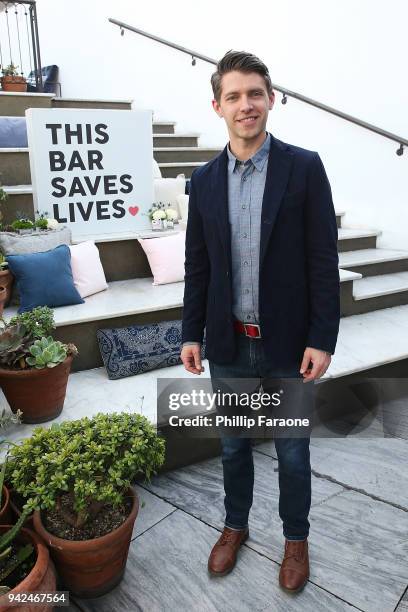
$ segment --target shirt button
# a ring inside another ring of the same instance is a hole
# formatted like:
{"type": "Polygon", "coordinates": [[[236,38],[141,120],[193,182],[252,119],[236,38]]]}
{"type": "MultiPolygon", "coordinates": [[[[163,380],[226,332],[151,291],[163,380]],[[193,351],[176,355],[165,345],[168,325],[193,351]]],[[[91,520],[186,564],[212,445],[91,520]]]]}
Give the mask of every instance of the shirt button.
{"type": "Polygon", "coordinates": [[[247,238],[247,233],[244,233],[243,236],[243,238],[247,238]]]}
{"type": "Polygon", "coordinates": [[[245,293],[248,294],[249,294],[249,289],[245,289],[245,293]]]}
{"type": "Polygon", "coordinates": [[[248,178],[244,176],[243,178],[242,176],[242,181],[244,181],[244,183],[247,179],[248,178]]]}
{"type": "Polygon", "coordinates": [[[244,261],[244,265],[247,266],[248,265],[248,261],[244,261]]]}
{"type": "Polygon", "coordinates": [[[242,205],[242,209],[246,209],[246,205],[244,205],[246,204],[242,205]]]}
{"type": "Polygon", "coordinates": [[[251,318],[251,316],[249,315],[247,315],[247,319],[250,320],[251,318]]]}

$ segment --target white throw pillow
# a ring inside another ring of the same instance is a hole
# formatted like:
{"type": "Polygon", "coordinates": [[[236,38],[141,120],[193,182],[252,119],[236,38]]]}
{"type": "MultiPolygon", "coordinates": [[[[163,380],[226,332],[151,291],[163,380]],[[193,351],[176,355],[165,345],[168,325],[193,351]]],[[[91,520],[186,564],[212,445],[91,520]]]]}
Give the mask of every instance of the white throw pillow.
{"type": "Polygon", "coordinates": [[[82,298],[95,294],[108,288],[103,268],[100,259],[99,251],[93,240],[88,240],[75,245],[69,245],[71,252],[71,265],[74,283],[75,286],[82,298]]]}
{"type": "Polygon", "coordinates": [[[184,281],[185,243],[185,231],[181,231],[173,235],[144,239],[138,239],[146,255],[154,278],[153,285],[158,285],[184,281]]]}
{"type": "Polygon", "coordinates": [[[154,179],[159,178],[163,177],[162,176],[160,168],[156,160],[154,158],[153,161],[153,177],[154,179]]]}
{"type": "Polygon", "coordinates": [[[154,202],[157,204],[161,202],[176,210],[179,219],[180,217],[180,211],[178,207],[177,196],[181,195],[185,193],[186,180],[184,175],[180,175],[176,178],[154,178],[154,202]]]}
{"type": "Polygon", "coordinates": [[[178,207],[180,212],[181,218],[182,220],[186,222],[188,217],[188,213],[189,195],[183,194],[178,196],[177,197],[178,207]]]}

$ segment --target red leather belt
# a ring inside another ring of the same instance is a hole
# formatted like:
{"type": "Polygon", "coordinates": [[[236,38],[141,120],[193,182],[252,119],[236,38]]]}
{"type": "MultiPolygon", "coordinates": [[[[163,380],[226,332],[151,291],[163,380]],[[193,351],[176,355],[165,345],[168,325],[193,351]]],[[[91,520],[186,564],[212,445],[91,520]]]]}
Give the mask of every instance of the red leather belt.
{"type": "Polygon", "coordinates": [[[239,333],[241,333],[249,337],[254,338],[261,338],[260,326],[255,324],[248,324],[234,319],[234,330],[239,333]]]}

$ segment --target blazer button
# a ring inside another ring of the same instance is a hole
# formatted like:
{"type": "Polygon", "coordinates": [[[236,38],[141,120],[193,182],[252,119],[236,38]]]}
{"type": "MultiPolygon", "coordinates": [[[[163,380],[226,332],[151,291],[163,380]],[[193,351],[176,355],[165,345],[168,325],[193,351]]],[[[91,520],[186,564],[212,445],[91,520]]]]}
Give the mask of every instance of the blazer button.
{"type": "Polygon", "coordinates": [[[263,221],[264,224],[271,224],[272,220],[267,218],[266,217],[263,221]]]}
{"type": "Polygon", "coordinates": [[[229,277],[229,271],[227,271],[226,274],[227,277],[229,277]]]}

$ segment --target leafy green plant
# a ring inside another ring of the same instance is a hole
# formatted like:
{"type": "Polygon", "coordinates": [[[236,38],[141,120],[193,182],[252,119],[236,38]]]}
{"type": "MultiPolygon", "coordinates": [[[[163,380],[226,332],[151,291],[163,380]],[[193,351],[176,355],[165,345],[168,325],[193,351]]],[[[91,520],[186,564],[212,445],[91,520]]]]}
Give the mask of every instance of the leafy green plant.
{"type": "Polygon", "coordinates": [[[52,368],[63,362],[67,356],[67,347],[59,341],[56,341],[50,336],[35,340],[29,349],[30,355],[26,358],[26,362],[31,366],[40,369],[47,367],[52,368]]]}
{"type": "MultiPolygon", "coordinates": [[[[5,256],[0,252],[0,271],[3,270],[7,269],[8,265],[7,261],[5,256]]],[[[1,229],[1,224],[0,227],[1,229]]]]}
{"type": "Polygon", "coordinates": [[[23,218],[19,219],[15,219],[11,224],[11,226],[15,231],[22,230],[32,229],[36,228],[34,222],[29,219],[23,218]]]}
{"type": "Polygon", "coordinates": [[[2,69],[2,72],[3,76],[18,76],[18,65],[13,65],[15,64],[11,63],[9,65],[2,69]]]}
{"type": "Polygon", "coordinates": [[[50,335],[55,326],[54,314],[52,309],[46,306],[40,306],[26,312],[16,315],[9,320],[11,325],[20,323],[24,325],[28,333],[35,339],[50,335]]]}
{"type": "Polygon", "coordinates": [[[128,488],[137,476],[144,476],[148,481],[164,461],[165,441],[157,435],[155,428],[143,415],[126,413],[112,414],[99,414],[93,417],[53,424],[49,429],[39,427],[34,429],[31,437],[10,449],[11,470],[10,477],[14,489],[27,500],[24,509],[28,511],[56,509],[68,524],[80,528],[100,512],[104,504],[118,505],[123,503],[128,488]],[[73,513],[67,511],[61,502],[62,495],[68,495],[72,503],[73,513]]]}
{"type": "Polygon", "coordinates": [[[8,195],[0,185],[0,202],[4,202],[8,199],[8,195]]]}
{"type": "Polygon", "coordinates": [[[45,218],[40,218],[35,221],[35,227],[40,229],[44,229],[44,230],[48,228],[48,220],[45,218]]]}

